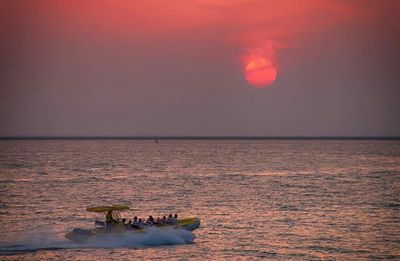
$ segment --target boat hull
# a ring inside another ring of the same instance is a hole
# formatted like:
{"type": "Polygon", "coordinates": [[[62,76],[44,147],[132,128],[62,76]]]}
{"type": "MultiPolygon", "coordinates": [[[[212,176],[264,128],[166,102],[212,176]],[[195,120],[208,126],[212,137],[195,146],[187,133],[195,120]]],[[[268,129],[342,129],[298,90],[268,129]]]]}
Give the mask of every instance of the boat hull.
{"type": "MultiPolygon", "coordinates": [[[[66,234],[65,237],[70,240],[76,243],[84,243],[91,238],[99,237],[110,234],[110,233],[115,234],[128,232],[131,233],[146,233],[147,228],[128,228],[121,224],[117,224],[111,228],[104,228],[84,229],[76,228],[66,234]]],[[[173,228],[184,229],[190,231],[197,229],[200,225],[200,218],[186,218],[178,220],[177,224],[171,225],[168,224],[152,226],[160,229],[173,228]]]]}

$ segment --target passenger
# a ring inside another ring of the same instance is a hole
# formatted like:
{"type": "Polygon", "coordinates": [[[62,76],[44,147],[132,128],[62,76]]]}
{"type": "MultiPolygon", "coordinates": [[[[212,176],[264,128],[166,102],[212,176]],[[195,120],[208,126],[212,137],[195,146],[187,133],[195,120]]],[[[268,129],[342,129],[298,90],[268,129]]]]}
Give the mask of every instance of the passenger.
{"type": "Polygon", "coordinates": [[[145,225],[142,219],[140,217],[138,221],[138,226],[141,227],[143,227],[145,225]]]}
{"type": "Polygon", "coordinates": [[[166,224],[167,222],[166,216],[163,216],[162,221],[163,224],[166,224]]]}
{"type": "Polygon", "coordinates": [[[140,218],[138,222],[138,219],[136,215],[133,219],[131,226],[131,227],[135,228],[139,229],[138,228],[142,227],[142,223],[140,218]]]}
{"type": "Polygon", "coordinates": [[[136,215],[133,219],[131,226],[135,228],[139,228],[139,224],[137,216],[136,215]]]}
{"type": "Polygon", "coordinates": [[[146,222],[146,224],[152,226],[150,225],[154,225],[154,218],[150,215],[146,222]]]}
{"type": "Polygon", "coordinates": [[[163,224],[162,223],[162,222],[160,218],[157,218],[155,222],[153,223],[157,225],[163,224]]]}
{"type": "Polygon", "coordinates": [[[126,225],[125,224],[126,222],[126,218],[122,218],[122,224],[126,225]]]}
{"type": "Polygon", "coordinates": [[[172,214],[169,214],[167,221],[168,224],[173,224],[174,222],[172,214]]]}
{"type": "Polygon", "coordinates": [[[172,219],[172,224],[177,224],[178,216],[176,213],[172,219]]]}

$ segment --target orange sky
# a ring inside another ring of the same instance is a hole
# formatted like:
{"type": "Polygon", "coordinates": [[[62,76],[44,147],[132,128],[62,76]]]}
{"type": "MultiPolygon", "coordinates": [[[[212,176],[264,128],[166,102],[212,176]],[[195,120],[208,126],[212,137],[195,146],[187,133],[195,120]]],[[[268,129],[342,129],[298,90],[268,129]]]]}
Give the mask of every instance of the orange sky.
{"type": "Polygon", "coordinates": [[[279,59],[279,50],[286,48],[291,48],[307,43],[307,38],[331,27],[342,26],[347,23],[362,23],[367,15],[362,4],[350,1],[324,0],[304,0],[300,1],[292,0],[271,1],[255,0],[226,0],[222,1],[204,0],[174,1],[138,1],[122,0],[108,1],[104,0],[96,1],[32,1],[31,4],[37,11],[36,15],[40,17],[38,28],[49,28],[55,33],[71,34],[78,38],[80,34],[122,41],[154,41],[158,39],[178,38],[194,32],[219,33],[224,34],[225,44],[236,46],[237,50],[236,57],[243,71],[243,77],[247,79],[250,84],[263,87],[274,82],[269,79],[275,78],[273,74],[282,70],[279,59]],[[267,60],[273,68],[249,77],[246,73],[245,68],[257,59],[267,60]]]}
{"type": "Polygon", "coordinates": [[[400,4],[398,0],[224,0],[111,0],[2,0],[0,6],[1,64],[0,117],[5,123],[0,135],[12,134],[109,135],[163,134],[224,135],[368,135],[398,133],[398,79],[400,35],[398,23],[400,4]]]}

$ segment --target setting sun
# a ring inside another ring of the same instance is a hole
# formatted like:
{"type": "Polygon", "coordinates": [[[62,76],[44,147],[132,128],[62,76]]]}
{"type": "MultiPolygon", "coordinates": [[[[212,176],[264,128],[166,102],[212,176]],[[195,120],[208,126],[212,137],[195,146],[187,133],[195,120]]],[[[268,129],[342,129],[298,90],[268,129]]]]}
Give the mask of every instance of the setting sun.
{"type": "Polygon", "coordinates": [[[262,88],[270,85],[276,80],[277,74],[277,70],[273,63],[267,59],[262,57],[258,57],[253,59],[249,61],[244,70],[247,82],[253,86],[258,88],[262,88]]]}

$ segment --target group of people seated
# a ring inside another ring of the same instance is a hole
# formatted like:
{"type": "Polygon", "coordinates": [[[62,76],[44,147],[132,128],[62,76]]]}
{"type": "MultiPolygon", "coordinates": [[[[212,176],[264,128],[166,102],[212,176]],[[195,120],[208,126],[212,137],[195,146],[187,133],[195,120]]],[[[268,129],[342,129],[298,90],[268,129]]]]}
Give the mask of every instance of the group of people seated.
{"type": "Polygon", "coordinates": [[[136,215],[133,219],[126,222],[126,218],[115,220],[112,215],[111,211],[109,211],[106,216],[105,228],[106,227],[110,227],[116,224],[122,224],[128,228],[142,228],[157,225],[172,225],[177,224],[178,216],[176,213],[173,217],[173,215],[169,213],[168,218],[165,215],[161,218],[154,219],[151,215],[145,220],[146,219],[138,218],[136,215]]]}
{"type": "Polygon", "coordinates": [[[127,223],[124,222],[127,220],[122,219],[123,222],[126,226],[136,228],[141,228],[156,225],[172,225],[177,224],[178,215],[176,213],[175,215],[169,214],[168,218],[165,216],[161,217],[163,218],[158,218],[154,219],[151,215],[146,220],[139,218],[136,216],[131,220],[127,223]]]}

